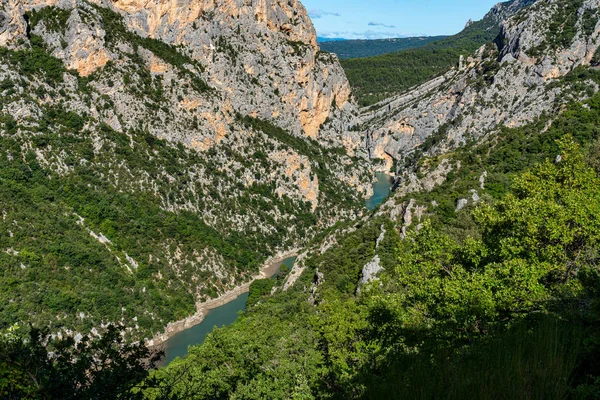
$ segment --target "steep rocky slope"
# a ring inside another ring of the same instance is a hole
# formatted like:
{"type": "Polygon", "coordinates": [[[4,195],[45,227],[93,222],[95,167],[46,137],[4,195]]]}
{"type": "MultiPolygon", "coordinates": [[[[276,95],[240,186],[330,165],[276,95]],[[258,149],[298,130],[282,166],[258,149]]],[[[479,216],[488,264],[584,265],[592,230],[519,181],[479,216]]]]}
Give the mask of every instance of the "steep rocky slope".
{"type": "MultiPolygon", "coordinates": [[[[597,25],[598,1],[538,1],[502,23],[502,32],[496,44],[483,47],[473,57],[467,57],[462,70],[455,69],[444,76],[413,91],[382,103],[379,112],[370,111],[362,120],[368,138],[371,157],[385,160],[386,168],[390,168],[394,160],[418,159],[418,154],[439,154],[465,144],[470,140],[478,140],[498,130],[500,126],[517,127],[530,123],[545,113],[554,114],[571,99],[585,98],[598,90],[594,83],[587,86],[578,81],[575,87],[560,79],[578,67],[590,65],[597,49],[597,41],[600,31],[597,25]]],[[[492,11],[500,18],[506,15],[500,7],[492,11]]]]}
{"type": "Polygon", "coordinates": [[[296,246],[341,218],[354,218],[361,213],[363,196],[369,194],[372,177],[359,134],[346,129],[356,122],[348,84],[335,57],[318,51],[314,30],[303,7],[298,2],[98,2],[74,1],[23,2],[8,0],[0,6],[0,177],[2,184],[0,258],[3,265],[0,323],[4,325],[19,320],[57,328],[86,330],[120,320],[141,336],[159,332],[168,322],[193,314],[195,301],[210,298],[250,278],[269,255],[296,246]]]}
{"type": "MultiPolygon", "coordinates": [[[[284,291],[290,289],[303,273],[314,274],[314,257],[323,257],[353,235],[368,232],[375,246],[374,257],[361,265],[358,281],[364,283],[391,266],[389,255],[377,252],[378,244],[390,231],[402,241],[411,229],[421,230],[424,220],[443,227],[461,239],[478,231],[467,216],[474,206],[483,202],[491,202],[504,196],[514,176],[549,158],[558,163],[561,159],[556,141],[571,133],[578,142],[588,145],[597,137],[595,125],[598,115],[599,82],[598,63],[600,28],[600,2],[593,0],[564,1],[556,0],[518,1],[497,4],[487,15],[502,21],[502,32],[495,41],[480,48],[475,55],[465,57],[463,69],[455,69],[412,90],[381,102],[377,106],[362,109],[360,114],[367,150],[379,170],[396,172],[395,192],[374,213],[340,229],[331,231],[302,253],[283,287],[284,291]],[[371,236],[370,228],[381,232],[371,236]],[[380,259],[386,258],[388,263],[380,263],[380,259]]],[[[318,290],[311,287],[312,298],[318,290]]],[[[329,268],[323,262],[318,268],[329,268]]]]}
{"type": "MultiPolygon", "coordinates": [[[[208,102],[212,106],[218,106],[225,113],[232,109],[246,115],[279,121],[279,125],[295,133],[338,143],[342,141],[350,148],[356,149],[359,144],[357,135],[341,134],[340,125],[320,127],[329,119],[340,123],[351,121],[353,108],[349,100],[349,86],[336,60],[329,55],[320,54],[316,42],[316,34],[303,6],[298,2],[280,2],[262,1],[249,4],[231,1],[219,2],[99,2],[94,4],[122,13],[125,27],[140,36],[158,39],[176,47],[203,67],[199,74],[212,87],[222,93],[219,102],[208,102]]],[[[62,25],[46,38],[51,54],[63,60],[68,68],[76,69],[81,76],[87,76],[110,62],[117,63],[126,47],[115,48],[114,38],[115,32],[106,32],[104,24],[88,25],[95,18],[84,2],[57,1],[35,2],[7,2],[4,6],[3,26],[0,44],[13,44],[20,39],[26,39],[27,22],[23,16],[26,12],[54,5],[60,10],[75,9],[72,15],[62,14],[62,25]]],[[[167,125],[169,138],[180,140],[201,148],[212,141],[218,141],[218,136],[183,131],[175,126],[167,125]]],[[[179,107],[200,115],[211,108],[197,99],[185,98],[179,101],[179,107]]],[[[161,61],[148,56],[145,61],[153,74],[168,77],[173,71],[161,61]]],[[[222,134],[229,124],[221,118],[210,122],[209,128],[222,134]]],[[[47,27],[40,26],[38,34],[42,36],[47,27]]]]}

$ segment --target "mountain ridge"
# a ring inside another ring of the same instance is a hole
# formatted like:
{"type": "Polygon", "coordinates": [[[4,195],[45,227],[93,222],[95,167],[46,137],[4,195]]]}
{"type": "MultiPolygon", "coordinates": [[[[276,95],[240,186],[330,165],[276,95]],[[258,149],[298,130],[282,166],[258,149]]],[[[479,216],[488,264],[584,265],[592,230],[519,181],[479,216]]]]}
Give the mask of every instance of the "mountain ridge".
{"type": "Polygon", "coordinates": [[[421,36],[417,37],[398,38],[378,39],[364,39],[346,40],[330,42],[323,42],[319,43],[320,48],[325,51],[336,54],[341,59],[369,57],[404,50],[421,47],[431,42],[445,38],[448,36],[421,36]]]}

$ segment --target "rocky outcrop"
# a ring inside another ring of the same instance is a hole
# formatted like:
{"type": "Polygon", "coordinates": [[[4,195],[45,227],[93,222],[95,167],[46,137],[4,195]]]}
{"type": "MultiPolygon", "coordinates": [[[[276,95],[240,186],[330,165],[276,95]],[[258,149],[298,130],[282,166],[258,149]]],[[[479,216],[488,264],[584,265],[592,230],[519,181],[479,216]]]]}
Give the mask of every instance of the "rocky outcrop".
{"type": "Polygon", "coordinates": [[[485,19],[489,18],[497,23],[501,23],[517,13],[522,9],[528,7],[536,2],[538,0],[511,0],[503,2],[497,4],[488,12],[484,18],[485,19]]]}
{"type": "Polygon", "coordinates": [[[12,0],[1,3],[0,7],[0,46],[7,46],[12,44],[14,45],[18,39],[26,39],[26,34],[27,24],[23,17],[24,10],[21,3],[16,0],[12,0]]]}
{"type": "Polygon", "coordinates": [[[373,281],[378,280],[377,275],[385,269],[380,265],[381,261],[379,255],[375,255],[374,258],[363,267],[362,272],[361,279],[358,285],[357,289],[357,293],[360,293],[363,286],[373,281]]]}
{"type": "Polygon", "coordinates": [[[318,288],[325,282],[325,277],[323,273],[318,270],[318,267],[315,271],[311,285],[308,289],[309,296],[308,297],[308,303],[312,305],[317,304],[318,300],[318,288]]]}
{"type": "MultiPolygon", "coordinates": [[[[41,37],[52,54],[81,76],[96,75],[91,83],[102,96],[106,96],[116,105],[114,110],[98,110],[92,105],[90,113],[119,131],[142,128],[161,138],[179,142],[197,150],[208,151],[228,136],[246,135],[236,122],[237,114],[267,120],[297,136],[318,141],[322,146],[343,148],[350,156],[367,157],[361,135],[348,129],[355,124],[356,108],[350,97],[350,88],[336,56],[319,52],[313,27],[302,5],[297,2],[262,1],[250,3],[236,1],[214,2],[150,2],[128,1],[107,2],[97,1],[92,5],[84,1],[50,0],[41,2],[36,0],[22,3],[6,3],[2,15],[0,38],[15,48],[26,38],[27,30],[41,37]],[[136,52],[142,58],[162,97],[160,106],[151,111],[154,118],[148,119],[147,103],[127,85],[113,85],[131,76],[127,66],[138,61],[130,56],[136,52]],[[155,50],[130,42],[133,37],[157,38],[185,56],[175,65],[156,54],[155,50]],[[48,20],[42,19],[33,26],[24,15],[47,10],[49,5],[54,7],[60,18],[48,20]],[[200,91],[184,88],[197,83],[196,76],[207,83],[207,90],[200,91]],[[123,19],[110,13],[110,9],[120,12],[123,19]]],[[[295,186],[278,185],[279,193],[293,194],[297,192],[316,209],[319,201],[319,182],[309,169],[300,176],[295,177],[295,186]]],[[[352,171],[348,175],[341,167],[335,176],[365,195],[369,195],[370,183],[365,174],[352,171]]]]}
{"type": "MultiPolygon", "coordinates": [[[[143,37],[155,38],[179,48],[202,67],[197,73],[221,94],[205,102],[187,98],[186,107],[200,117],[214,109],[229,110],[228,115],[238,113],[272,121],[292,133],[317,140],[324,145],[345,147],[351,154],[364,155],[364,147],[361,135],[348,129],[357,123],[355,116],[357,109],[351,99],[349,84],[335,55],[320,52],[316,42],[316,33],[304,7],[297,1],[281,1],[267,0],[248,2],[230,0],[226,1],[112,1],[93,0],[93,4],[119,12],[123,16],[125,28],[143,37]]],[[[0,44],[17,47],[20,39],[26,39],[27,22],[23,15],[50,6],[72,12],[64,32],[51,32],[42,24],[36,33],[41,34],[53,50],[53,55],[63,60],[68,67],[76,70],[84,77],[104,67],[110,60],[118,64],[120,57],[105,41],[107,27],[83,0],[32,0],[21,2],[11,0],[6,3],[0,17],[0,44]]],[[[162,130],[163,137],[189,144],[202,143],[204,148],[218,141],[218,137],[208,138],[170,126],[162,130]]],[[[231,117],[224,116],[218,123],[210,123],[211,130],[223,133],[229,130],[231,117]]],[[[164,65],[151,64],[150,69],[153,74],[173,78],[164,65]]]]}

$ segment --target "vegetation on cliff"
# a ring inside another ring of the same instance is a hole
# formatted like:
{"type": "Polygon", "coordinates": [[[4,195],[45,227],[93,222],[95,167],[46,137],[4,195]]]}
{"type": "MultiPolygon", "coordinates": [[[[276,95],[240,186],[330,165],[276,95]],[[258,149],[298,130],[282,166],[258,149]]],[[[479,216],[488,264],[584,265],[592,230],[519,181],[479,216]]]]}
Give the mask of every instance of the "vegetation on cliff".
{"type": "MultiPolygon", "coordinates": [[[[201,79],[202,66],[190,58],[184,50],[155,39],[143,38],[127,29],[121,14],[83,1],[75,10],[48,7],[29,14],[29,37],[20,41],[18,47],[0,47],[0,265],[0,330],[18,321],[55,333],[70,331],[85,333],[110,323],[124,323],[128,339],[150,338],[170,323],[194,314],[196,301],[213,298],[256,275],[263,261],[281,249],[294,247],[343,216],[355,214],[362,206],[361,196],[331,171],[335,169],[369,181],[368,169],[355,169],[365,162],[349,156],[343,147],[325,148],[322,143],[296,136],[268,121],[232,114],[221,138],[191,145],[156,137],[163,122],[174,117],[173,110],[185,109],[188,97],[208,100],[220,96],[201,79]],[[68,68],[51,47],[78,18],[88,21],[79,27],[104,27],[107,47],[119,61],[110,61],[86,77],[68,68]],[[147,57],[174,71],[172,77],[150,70],[147,57]],[[124,121],[136,114],[133,127],[124,121]],[[168,117],[156,116],[165,111],[168,117]]],[[[176,121],[177,127],[189,132],[200,132],[203,121],[193,109],[176,121]]]]}

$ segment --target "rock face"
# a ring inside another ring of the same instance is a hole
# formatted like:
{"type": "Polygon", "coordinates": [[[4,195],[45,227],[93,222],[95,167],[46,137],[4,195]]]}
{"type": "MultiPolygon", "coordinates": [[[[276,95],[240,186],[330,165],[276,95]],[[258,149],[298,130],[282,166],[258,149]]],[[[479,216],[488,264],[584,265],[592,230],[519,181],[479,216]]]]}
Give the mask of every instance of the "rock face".
{"type": "Polygon", "coordinates": [[[16,0],[11,0],[3,3],[0,7],[0,45],[5,46],[12,42],[17,38],[22,38],[26,37],[26,23],[23,18],[23,11],[22,3],[16,0]]]}
{"type": "MultiPolygon", "coordinates": [[[[316,43],[316,33],[304,7],[297,1],[223,1],[203,0],[198,2],[186,1],[106,1],[94,0],[93,4],[119,12],[123,17],[126,28],[142,37],[154,38],[179,48],[202,66],[200,76],[222,95],[219,101],[198,102],[198,99],[189,99],[184,106],[201,114],[214,108],[274,121],[277,125],[296,134],[312,138],[328,144],[343,146],[352,152],[362,151],[360,135],[347,129],[355,123],[356,106],[350,100],[350,87],[335,55],[321,53],[316,43]]],[[[68,11],[73,10],[65,33],[56,32],[52,41],[53,54],[86,77],[111,61],[117,61],[121,56],[106,44],[106,33],[102,24],[92,26],[80,18],[87,6],[84,1],[56,0],[38,1],[24,1],[21,11],[3,15],[12,18],[10,35],[13,40],[25,37],[23,13],[53,5],[68,11]],[[60,48],[60,39],[67,43],[67,48],[60,48]]],[[[215,135],[208,137],[190,132],[181,132],[172,125],[163,130],[163,136],[189,144],[219,141],[219,133],[229,129],[228,117],[211,123],[215,135]]],[[[169,75],[169,68],[148,61],[151,71],[156,74],[169,75]]]]}
{"type": "MultiPolygon", "coordinates": [[[[0,15],[0,140],[2,144],[2,166],[43,172],[49,181],[70,185],[85,181],[95,193],[59,212],[74,217],[68,224],[82,243],[92,241],[104,264],[96,278],[110,280],[115,307],[102,315],[86,308],[78,309],[91,319],[84,324],[98,326],[108,313],[134,329],[134,335],[148,335],[186,314],[171,313],[169,304],[155,300],[167,298],[191,316],[195,304],[248,282],[261,258],[304,243],[322,229],[342,219],[360,216],[363,197],[371,191],[372,173],[361,134],[348,129],[357,124],[358,111],[351,98],[349,85],[335,56],[318,51],[315,32],[303,6],[296,1],[258,0],[145,1],[1,0],[0,15]],[[116,205],[120,200],[122,223],[136,222],[131,232],[116,226],[116,214],[96,213],[116,205]],[[137,210],[151,207],[161,220],[149,230],[147,218],[140,218],[137,210]],[[118,302],[135,292],[136,304],[116,306],[118,302]],[[101,206],[91,204],[96,197],[107,198],[101,206]],[[144,322],[133,323],[134,315],[144,322]]],[[[29,236],[10,225],[24,226],[25,209],[14,206],[0,223],[1,237],[10,239],[5,248],[16,249],[0,261],[17,267],[28,264],[18,253],[29,236]]],[[[49,308],[35,318],[52,325],[60,313],[62,323],[83,329],[75,313],[49,308]]],[[[41,215],[32,232],[49,226],[41,215]]],[[[22,298],[20,308],[33,308],[22,298]]],[[[77,296],[89,294],[83,290],[72,290],[77,296]]],[[[42,274],[52,280],[53,271],[42,274]]],[[[84,272],[71,272],[76,279],[84,272]]]]}
{"type": "MultiPolygon", "coordinates": [[[[361,134],[349,130],[356,122],[356,108],[350,97],[350,88],[336,56],[320,52],[316,44],[316,34],[304,7],[297,1],[167,1],[96,1],[89,3],[83,1],[57,0],[16,2],[9,0],[4,5],[0,17],[0,44],[17,49],[23,47],[29,31],[42,37],[51,54],[64,62],[66,66],[85,78],[95,74],[91,82],[100,95],[107,96],[115,105],[114,110],[103,112],[92,107],[89,112],[118,131],[140,127],[161,138],[179,142],[197,150],[208,151],[226,137],[244,135],[235,120],[238,115],[269,121],[298,137],[314,139],[327,148],[343,148],[351,156],[365,157],[364,143],[361,134]],[[129,78],[129,73],[116,66],[131,64],[142,61],[163,97],[160,102],[169,106],[152,110],[153,118],[148,120],[147,102],[132,94],[128,85],[110,85],[129,78]],[[132,34],[145,38],[154,38],[170,45],[186,57],[175,65],[152,51],[130,42],[132,34]],[[45,11],[49,6],[55,10],[51,19],[29,24],[25,15],[45,11]],[[199,77],[207,87],[190,91],[186,87],[198,82],[199,77]],[[108,10],[118,11],[123,20],[112,16],[108,10]],[[107,74],[107,69],[111,71],[109,80],[97,79],[107,74]],[[175,92],[174,87],[180,85],[183,89],[175,92]],[[129,56],[138,52],[135,61],[129,56]],[[182,81],[184,75],[191,79],[182,81]]],[[[294,178],[297,189],[303,198],[316,208],[319,200],[319,183],[309,169],[294,178]]],[[[370,193],[369,179],[365,174],[352,171],[348,174],[340,171],[336,176],[366,196],[370,193]]],[[[288,160],[275,156],[276,162],[293,164],[296,153],[288,160]]],[[[281,194],[292,192],[283,185],[277,189],[281,194]]]]}
{"type": "Polygon", "coordinates": [[[373,259],[364,266],[362,270],[362,276],[357,289],[357,293],[360,293],[361,287],[373,281],[378,280],[377,275],[385,269],[380,265],[381,261],[379,255],[375,255],[373,259]]]}
{"type": "Polygon", "coordinates": [[[425,84],[413,91],[382,102],[377,109],[361,116],[363,126],[367,126],[368,148],[372,158],[399,160],[418,149],[427,154],[438,154],[461,145],[470,139],[478,139],[495,131],[500,126],[517,127],[531,122],[542,114],[556,111],[573,96],[578,99],[585,98],[586,93],[574,93],[568,84],[561,83],[560,78],[581,65],[589,65],[598,47],[597,42],[600,32],[598,21],[600,3],[596,0],[577,0],[570,6],[576,9],[567,11],[578,17],[565,22],[574,26],[546,35],[553,20],[564,20],[563,11],[555,0],[509,2],[498,5],[491,12],[498,20],[502,20],[502,33],[495,44],[482,47],[475,56],[467,58],[463,71],[454,70],[425,84]],[[572,37],[568,32],[576,32],[572,37]],[[591,25],[585,21],[594,21],[591,25]]]}
{"type": "Polygon", "coordinates": [[[495,5],[486,16],[491,18],[498,23],[501,23],[514,15],[522,9],[529,6],[533,4],[539,0],[511,0],[502,2],[495,5]]]}

